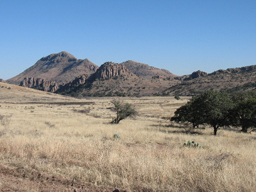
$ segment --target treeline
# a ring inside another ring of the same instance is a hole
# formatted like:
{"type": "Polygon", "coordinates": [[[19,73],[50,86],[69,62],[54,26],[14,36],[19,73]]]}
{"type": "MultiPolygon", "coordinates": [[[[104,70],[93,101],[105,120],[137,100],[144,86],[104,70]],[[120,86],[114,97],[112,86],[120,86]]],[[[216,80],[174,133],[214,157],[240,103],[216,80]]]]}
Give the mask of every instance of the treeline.
{"type": "Polygon", "coordinates": [[[210,91],[205,92],[192,98],[187,104],[182,106],[175,111],[175,115],[171,119],[171,121],[180,122],[190,122],[193,126],[195,128],[203,124],[207,124],[214,128],[214,135],[217,135],[217,132],[220,127],[229,126],[242,127],[241,131],[247,133],[248,129],[251,128],[256,127],[256,91],[241,91],[230,94],[226,92],[210,91]]]}

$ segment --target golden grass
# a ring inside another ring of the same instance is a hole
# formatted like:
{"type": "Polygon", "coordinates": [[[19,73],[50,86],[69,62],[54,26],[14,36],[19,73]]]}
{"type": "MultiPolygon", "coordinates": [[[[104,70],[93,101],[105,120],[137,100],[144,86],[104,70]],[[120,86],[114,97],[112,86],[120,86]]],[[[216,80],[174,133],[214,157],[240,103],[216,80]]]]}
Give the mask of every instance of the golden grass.
{"type": "MultiPolygon", "coordinates": [[[[199,134],[192,135],[183,133],[183,128],[170,127],[170,123],[166,118],[172,116],[176,108],[187,102],[188,97],[178,101],[170,97],[147,97],[145,98],[120,98],[126,102],[134,104],[139,114],[136,119],[126,119],[115,125],[109,123],[116,114],[109,109],[111,98],[92,98],[88,101],[96,103],[92,105],[61,105],[39,104],[18,104],[13,101],[9,103],[1,102],[0,113],[1,117],[0,124],[0,163],[8,167],[18,167],[31,168],[41,172],[73,180],[126,189],[128,191],[255,191],[256,181],[256,134],[245,134],[223,130],[219,130],[217,138],[212,135],[213,130],[209,128],[199,130],[199,134]],[[204,148],[200,149],[183,147],[183,143],[189,140],[193,140],[200,143],[204,148]],[[113,138],[113,134],[119,134],[121,139],[117,140],[113,138]],[[90,108],[90,112],[82,113],[78,111],[90,108]]],[[[74,102],[78,100],[69,98],[63,98],[74,102]]],[[[63,100],[62,96],[58,99],[63,100]]]]}

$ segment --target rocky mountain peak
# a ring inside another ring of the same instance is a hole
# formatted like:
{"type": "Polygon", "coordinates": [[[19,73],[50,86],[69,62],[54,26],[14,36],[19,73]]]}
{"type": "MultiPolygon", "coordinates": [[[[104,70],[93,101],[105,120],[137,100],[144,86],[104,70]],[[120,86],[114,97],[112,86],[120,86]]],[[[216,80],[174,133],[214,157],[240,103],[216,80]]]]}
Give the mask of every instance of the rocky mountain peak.
{"type": "Polygon", "coordinates": [[[60,63],[74,62],[77,61],[77,58],[72,55],[71,54],[64,51],[61,52],[56,54],[52,54],[47,56],[40,59],[39,61],[46,62],[44,63],[46,66],[53,65],[60,63]]]}
{"type": "Polygon", "coordinates": [[[87,74],[89,75],[95,72],[98,68],[99,67],[87,59],[81,60],[83,59],[78,59],[69,53],[64,51],[61,51],[63,52],[51,54],[45,57],[43,57],[39,60],[32,66],[20,74],[12,78],[7,81],[9,83],[18,84],[22,81],[27,77],[39,78],[51,81],[54,81],[58,83],[66,83],[83,74],[87,74]]]}

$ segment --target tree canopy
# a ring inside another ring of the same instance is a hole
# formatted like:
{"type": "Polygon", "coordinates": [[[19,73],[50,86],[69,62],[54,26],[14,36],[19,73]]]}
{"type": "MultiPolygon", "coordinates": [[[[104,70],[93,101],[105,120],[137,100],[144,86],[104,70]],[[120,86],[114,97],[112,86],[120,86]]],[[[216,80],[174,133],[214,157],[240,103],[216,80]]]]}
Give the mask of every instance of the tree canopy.
{"type": "Polygon", "coordinates": [[[230,124],[234,126],[241,127],[242,127],[242,129],[241,131],[246,133],[248,130],[248,128],[255,127],[256,127],[256,98],[250,98],[239,102],[236,105],[230,112],[230,124]]]}
{"type": "Polygon", "coordinates": [[[195,97],[184,106],[176,110],[175,115],[171,120],[172,121],[186,121],[190,122],[194,125],[192,126],[197,126],[201,124],[207,124],[211,125],[214,129],[214,135],[217,135],[217,131],[221,126],[228,125],[228,120],[229,110],[233,108],[233,103],[228,94],[224,92],[212,91],[206,91],[206,92],[202,94],[195,97]]]}

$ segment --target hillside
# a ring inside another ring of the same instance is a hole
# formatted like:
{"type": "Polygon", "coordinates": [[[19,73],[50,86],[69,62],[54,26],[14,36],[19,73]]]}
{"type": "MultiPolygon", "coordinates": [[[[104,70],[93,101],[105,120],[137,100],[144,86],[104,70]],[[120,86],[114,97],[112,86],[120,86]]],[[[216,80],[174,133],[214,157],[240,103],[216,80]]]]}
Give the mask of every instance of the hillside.
{"type": "Polygon", "coordinates": [[[248,90],[255,89],[256,85],[256,65],[251,65],[253,66],[249,66],[238,68],[230,68],[226,70],[218,70],[214,72],[209,74],[203,73],[203,75],[197,77],[197,78],[186,80],[186,78],[179,84],[173,86],[167,89],[162,93],[165,95],[176,95],[174,94],[183,95],[192,95],[196,94],[201,93],[207,90],[211,90],[226,91],[231,92],[241,90],[248,90]]]}
{"type": "Polygon", "coordinates": [[[161,69],[154,67],[150,66],[146,64],[141,63],[130,60],[127,61],[122,63],[121,64],[125,66],[131,71],[138,76],[141,77],[148,79],[150,79],[155,76],[170,77],[175,77],[178,76],[173,74],[167,70],[163,69],[161,69]]]}
{"type": "Polygon", "coordinates": [[[75,98],[68,97],[56,94],[38,90],[29,88],[23,87],[16,85],[0,82],[0,102],[3,103],[14,103],[33,102],[39,102],[58,101],[66,101],[75,100],[75,98]]]}
{"type": "Polygon", "coordinates": [[[232,92],[239,90],[255,89],[256,85],[256,65],[249,66],[238,68],[231,68],[224,70],[218,70],[212,73],[208,73],[198,70],[188,75],[180,76],[175,75],[164,69],[159,69],[145,64],[130,60],[123,62],[119,64],[111,62],[107,62],[99,67],[87,59],[81,60],[64,51],[57,54],[53,54],[42,58],[29,68],[22,73],[6,81],[20,86],[32,88],[55,93],[69,95],[77,97],[96,96],[141,96],[164,95],[181,95],[188,96],[198,94],[208,90],[215,90],[232,92]]]}
{"type": "Polygon", "coordinates": [[[74,96],[102,96],[106,95],[110,96],[121,95],[123,96],[128,95],[138,96],[147,95],[159,95],[164,90],[180,81],[179,79],[174,80],[175,75],[166,70],[149,66],[149,65],[129,60],[120,64],[109,62],[104,63],[100,68],[87,59],[83,60],[75,58],[74,56],[64,51],[57,54],[52,54],[42,58],[29,68],[20,74],[6,81],[9,83],[16,84],[22,86],[50,92],[55,92],[61,94],[68,94],[74,96]]]}
{"type": "Polygon", "coordinates": [[[58,83],[66,83],[72,80],[78,76],[85,74],[91,74],[95,72],[98,68],[99,67],[87,59],[82,60],[76,58],[72,55],[71,54],[64,51],[56,54],[52,54],[42,58],[39,60],[32,66],[20,74],[12,78],[7,80],[8,83],[17,84],[18,84],[26,78],[41,78],[41,79],[54,81],[58,83]]]}
{"type": "Polygon", "coordinates": [[[70,83],[60,87],[56,92],[56,93],[82,97],[89,96],[146,96],[155,95],[161,93],[165,89],[172,85],[172,83],[177,81],[164,80],[157,78],[153,78],[150,80],[140,77],[139,77],[132,72],[124,65],[111,62],[105,62],[96,72],[86,79],[85,77],[81,77],[82,79],[78,78],[74,80],[74,81],[70,83]],[[82,82],[79,86],[77,83],[79,80],[82,82]]]}

